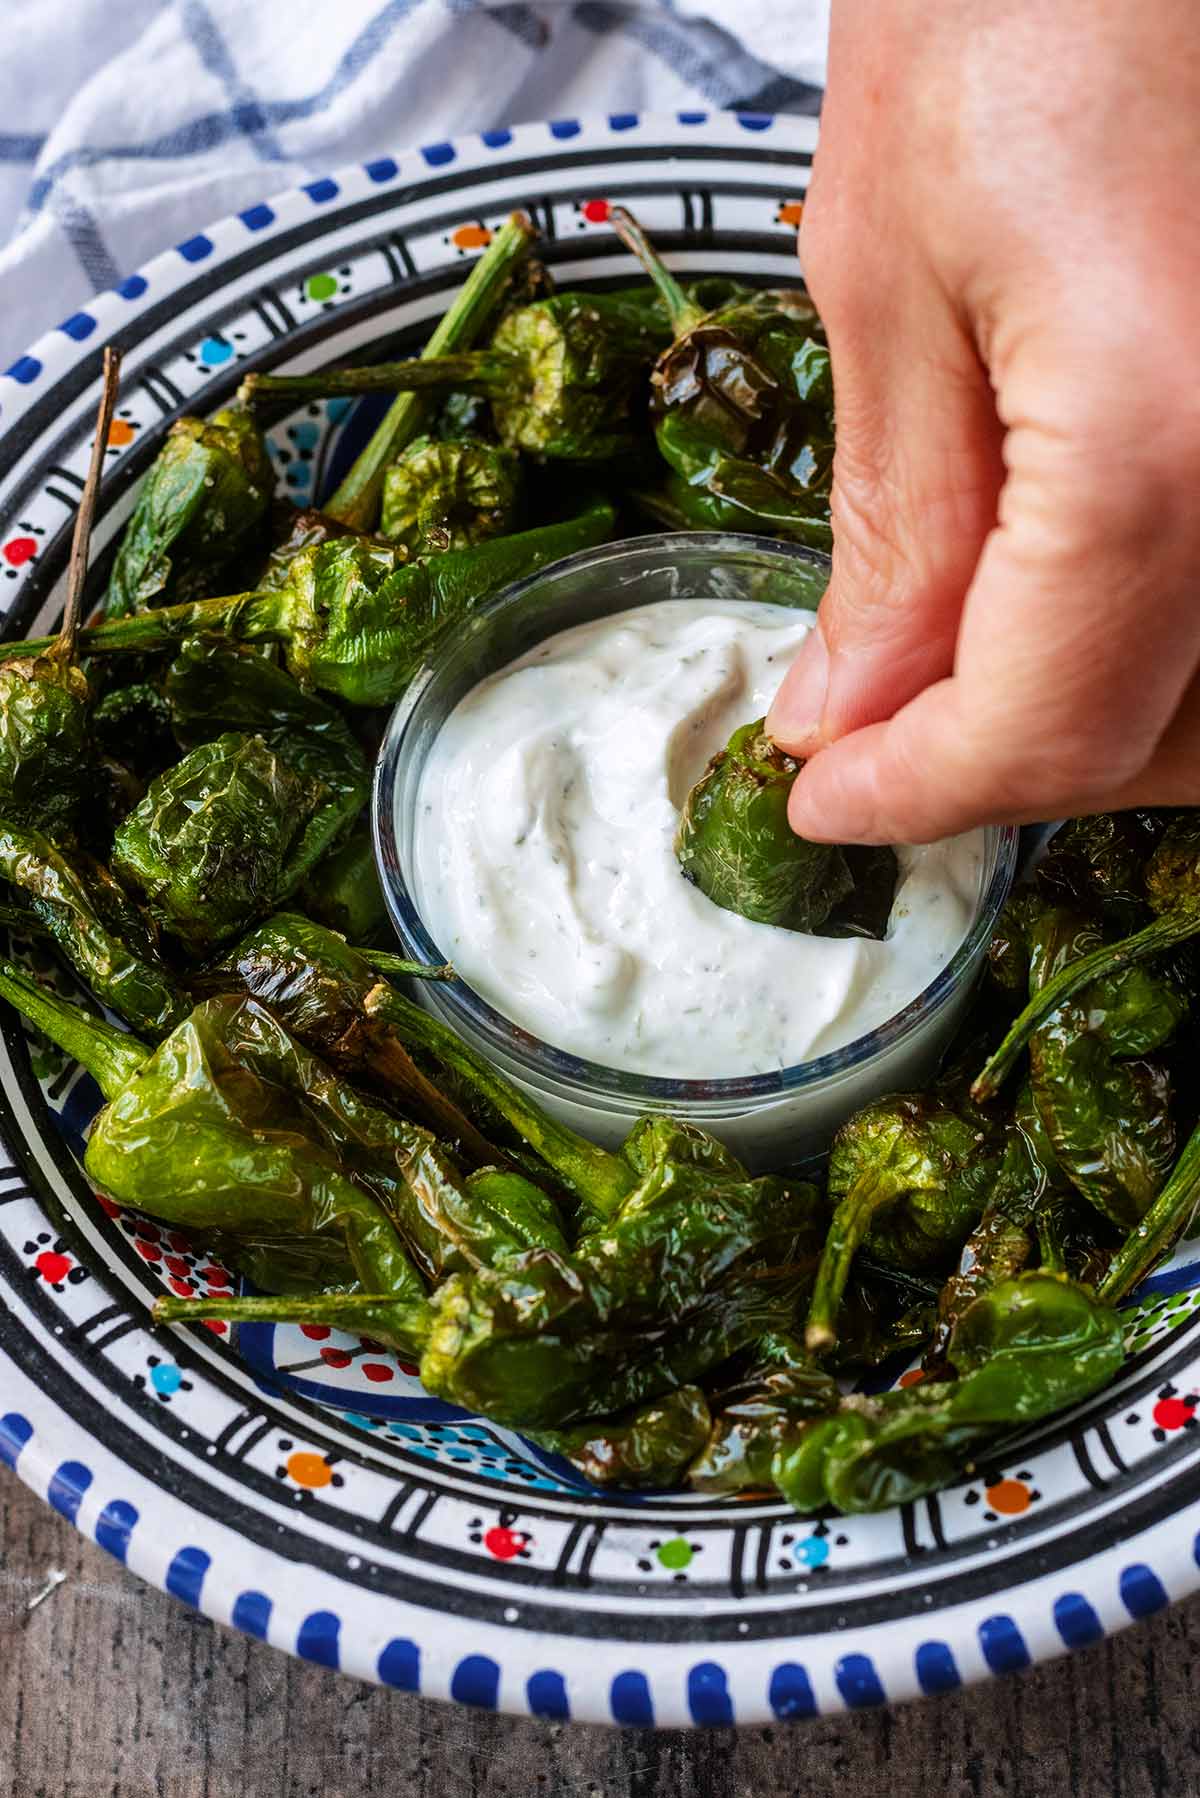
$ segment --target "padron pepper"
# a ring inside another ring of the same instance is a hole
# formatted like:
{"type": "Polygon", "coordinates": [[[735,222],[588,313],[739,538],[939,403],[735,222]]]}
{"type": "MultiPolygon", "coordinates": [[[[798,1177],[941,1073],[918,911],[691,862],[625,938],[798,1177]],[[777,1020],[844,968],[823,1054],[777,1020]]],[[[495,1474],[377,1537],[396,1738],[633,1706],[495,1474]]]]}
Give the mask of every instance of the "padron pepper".
{"type": "MultiPolygon", "coordinates": [[[[526,264],[536,232],[527,216],[515,211],[492,237],[448,309],[426,342],[419,360],[424,361],[470,349],[490,323],[526,264]]],[[[386,469],[406,447],[426,429],[431,409],[431,393],[427,390],[399,392],[363,450],[323,509],[326,517],[362,533],[376,529],[379,520],[380,497],[386,469]]]]}
{"type": "Polygon", "coordinates": [[[668,1489],[680,1483],[690,1463],[702,1451],[709,1436],[711,1417],[704,1393],[697,1385],[685,1385],[612,1418],[604,1418],[535,1433],[532,1438],[539,1446],[564,1457],[596,1487],[668,1489]]]}
{"type": "Polygon", "coordinates": [[[477,439],[446,440],[422,437],[411,443],[385,473],[382,498],[381,535],[404,546],[414,557],[470,547],[518,529],[523,508],[523,481],[519,456],[510,447],[477,439]]]}
{"type": "MultiPolygon", "coordinates": [[[[406,564],[403,551],[356,536],[323,541],[295,556],[283,587],[202,601],[122,619],[81,632],[80,645],[89,655],[157,650],[197,634],[222,633],[235,640],[282,643],[289,672],[301,683],[354,705],[373,706],[395,703],[447,630],[463,625],[483,599],[559,558],[606,541],[613,534],[614,514],[610,502],[596,497],[573,518],[406,564]]],[[[37,642],[18,645],[0,644],[0,660],[45,647],[37,642]]]]}
{"type": "Polygon", "coordinates": [[[755,1180],[723,1177],[693,1162],[656,1163],[607,1224],[587,1233],[569,1256],[534,1249],[498,1269],[449,1279],[436,1294],[434,1323],[421,1365],[422,1382],[432,1393],[517,1427],[538,1430],[625,1410],[687,1383],[772,1328],[785,1327],[812,1273],[823,1212],[815,1188],[766,1176],[755,1180]]]}
{"type": "Polygon", "coordinates": [[[1143,876],[1144,899],[1154,915],[1148,924],[1115,942],[1102,943],[1058,968],[1038,986],[976,1079],[973,1091],[979,1100],[992,1096],[1010,1073],[1036,1030],[1063,1004],[1100,979],[1110,980],[1137,964],[1166,953],[1200,933],[1200,811],[1182,811],[1174,815],[1146,860],[1143,876]]]}
{"type": "MultiPolygon", "coordinates": [[[[1182,995],[1153,971],[1121,955],[1120,945],[1098,950],[1092,913],[1033,893],[1022,900],[1019,931],[1009,930],[1005,952],[1011,985],[1022,960],[1027,964],[1031,1004],[1022,1015],[1027,1017],[1043,992],[1071,985],[1076,967],[1089,966],[1092,975],[1037,1025],[1029,1041],[1031,1095],[1057,1169],[1087,1202],[1117,1226],[1128,1228],[1146,1210],[1166,1176],[1176,1149],[1166,1070],[1146,1058],[1170,1039],[1187,1009],[1182,995]]],[[[991,1081],[981,1078],[974,1090],[991,1090],[991,1081]]]]}
{"type": "Polygon", "coordinates": [[[707,1441],[688,1469],[689,1484],[702,1492],[731,1493],[772,1486],[775,1452],[794,1439],[797,1427],[836,1412],[841,1394],[830,1374],[803,1364],[773,1365],[768,1362],[751,1368],[742,1377],[710,1394],[712,1424],[707,1441]]]}
{"type": "Polygon", "coordinates": [[[600,462],[628,456],[638,448],[645,383],[657,355],[671,341],[671,327],[663,310],[645,290],[602,293],[562,292],[510,310],[501,320],[487,349],[293,377],[249,376],[242,389],[248,403],[276,393],[298,397],[360,394],[380,390],[416,394],[451,390],[488,397],[495,431],[503,445],[537,459],[600,462]]]}
{"type": "Polygon", "coordinates": [[[1189,1137],[1175,1165],[1151,1206],[1132,1228],[1108,1268],[1097,1289],[1100,1298],[1112,1304],[1121,1302],[1146,1275],[1170,1252],[1178,1238],[1193,1229],[1200,1204],[1200,1126],[1189,1137]]]}
{"type": "Polygon", "coordinates": [[[811,843],[793,833],[787,818],[788,795],[801,764],[772,741],[762,719],[736,729],[725,749],[715,755],[683,804],[675,838],[675,853],[684,876],[719,906],[751,920],[809,933],[884,935],[891,910],[897,877],[897,860],[891,848],[845,850],[835,845],[811,843]]]}
{"type": "Polygon", "coordinates": [[[274,481],[263,438],[249,412],[235,406],[218,412],[210,421],[186,416],[176,420],[144,481],[114,562],[104,607],[107,617],[115,619],[150,606],[165,606],[206,596],[256,545],[263,533],[274,481]]]}
{"type": "Polygon", "coordinates": [[[927,1381],[874,1396],[854,1393],[842,1399],[834,1414],[799,1426],[774,1449],[770,1470],[773,1483],[801,1514],[831,1506],[845,1513],[869,1512],[910,1501],[951,1482],[1000,1428],[1027,1425],[1092,1395],[1114,1375],[1123,1361],[1123,1332],[1117,1313],[1079,1285],[1056,1275],[1033,1272],[1002,1280],[964,1310],[952,1334],[947,1355],[958,1377],[947,1381],[927,1381]]]}
{"type": "Polygon", "coordinates": [[[833,451],[833,396],[829,354],[814,312],[807,300],[785,307],[774,294],[751,295],[706,311],[689,299],[626,209],[617,206],[610,215],[615,230],[651,278],[669,313],[675,341],[660,356],[651,378],[651,408],[659,450],[668,466],[666,501],[693,528],[764,531],[826,550],[832,542],[829,501],[833,451]]]}
{"type": "MultiPolygon", "coordinates": [[[[424,1286],[384,1205],[341,1169],[338,1136],[305,1100],[329,1075],[316,1060],[296,1048],[269,1013],[249,999],[215,999],[200,1005],[153,1050],[38,986],[8,963],[0,965],[0,995],[89,1070],[108,1102],[93,1123],[84,1159],[88,1176],[114,1200],[199,1235],[220,1233],[223,1246],[320,1238],[341,1286],[368,1296],[355,1318],[361,1329],[408,1354],[418,1353],[429,1322],[424,1286]]],[[[335,1315],[335,1305],[325,1296],[315,1300],[327,1322],[335,1315]]]]}
{"type": "Polygon", "coordinates": [[[262,736],[231,731],[199,745],[151,783],[143,799],[115,833],[112,870],[129,889],[141,893],[152,916],[194,956],[205,955],[289,898],[362,804],[361,790],[348,797],[305,769],[286,751],[272,749],[262,736]]]}
{"type": "Polygon", "coordinates": [[[468,1160],[480,1163],[496,1160],[497,1150],[441,1089],[444,1070],[457,1075],[463,1092],[483,1099],[486,1109],[511,1125],[572,1196],[602,1217],[614,1211],[636,1182],[634,1168],[554,1119],[424,1007],[413,1003],[377,974],[371,960],[313,921],[293,914],[279,914],[244,938],[211,976],[255,996],[277,1013],[292,1033],[357,1080],[368,1076],[382,1094],[395,1093],[406,1107],[414,1106],[444,1138],[461,1145],[468,1160]],[[434,1082],[415,1065],[414,1056],[428,1061],[437,1077],[434,1082]]]}
{"type": "Polygon", "coordinates": [[[93,775],[90,741],[91,688],[77,661],[78,634],[82,616],[91,531],[119,379],[120,357],[110,346],[104,352],[102,387],[89,471],[75,521],[64,612],[58,636],[39,652],[7,663],[0,669],[0,815],[16,824],[30,824],[55,839],[73,830],[93,775]]]}
{"type": "Polygon", "coordinates": [[[868,1242],[876,1258],[890,1265],[919,1269],[940,1266],[979,1221],[1006,1153],[1004,1133],[993,1120],[969,1104],[953,1085],[930,1091],[887,1096],[863,1108],[841,1126],[831,1147],[827,1191],[834,1208],[809,1309],[804,1341],[811,1353],[825,1353],[836,1343],[838,1310],[854,1256],[862,1242],[868,1242]]]}
{"type": "Polygon", "coordinates": [[[144,918],[106,868],[81,851],[60,849],[34,829],[0,822],[0,879],[17,908],[17,915],[27,914],[34,928],[46,934],[95,998],[144,1035],[156,1040],[187,1014],[188,1003],[177,981],[161,960],[154,937],[144,918]]]}

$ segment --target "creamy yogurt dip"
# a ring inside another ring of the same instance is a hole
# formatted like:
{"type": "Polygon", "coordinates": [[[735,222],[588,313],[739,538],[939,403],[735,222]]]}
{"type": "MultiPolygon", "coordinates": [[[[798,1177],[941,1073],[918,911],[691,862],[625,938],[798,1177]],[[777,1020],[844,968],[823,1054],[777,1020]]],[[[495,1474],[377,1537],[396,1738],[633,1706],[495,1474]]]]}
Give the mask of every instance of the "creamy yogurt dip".
{"type": "Polygon", "coordinates": [[[930,846],[898,849],[901,876],[884,941],[809,936],[750,921],[718,907],[683,878],[672,848],[680,806],[708,761],[738,726],[764,713],[813,616],[759,602],[670,599],[564,630],[472,689],[449,715],[428,755],[418,791],[413,877],[418,906],[431,934],[463,979],[505,1016],[551,1045],[608,1067],[657,1076],[700,1079],[743,1076],[789,1067],[845,1045],[892,1016],[926,987],[968,933],[979,900],[985,833],[977,830],[930,846]]]}

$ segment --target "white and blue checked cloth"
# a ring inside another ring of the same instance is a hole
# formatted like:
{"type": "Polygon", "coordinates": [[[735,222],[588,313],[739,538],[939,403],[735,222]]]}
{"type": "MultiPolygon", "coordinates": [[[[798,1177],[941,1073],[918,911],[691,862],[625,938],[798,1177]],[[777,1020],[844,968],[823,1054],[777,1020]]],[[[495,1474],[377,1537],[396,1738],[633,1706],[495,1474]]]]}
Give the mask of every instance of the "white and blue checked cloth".
{"type": "Polygon", "coordinates": [[[44,0],[18,7],[6,0],[7,130],[0,132],[0,272],[4,297],[0,368],[12,361],[35,337],[164,247],[284,187],[393,148],[545,117],[609,111],[673,111],[694,106],[815,113],[821,99],[829,0],[390,0],[44,0]]]}

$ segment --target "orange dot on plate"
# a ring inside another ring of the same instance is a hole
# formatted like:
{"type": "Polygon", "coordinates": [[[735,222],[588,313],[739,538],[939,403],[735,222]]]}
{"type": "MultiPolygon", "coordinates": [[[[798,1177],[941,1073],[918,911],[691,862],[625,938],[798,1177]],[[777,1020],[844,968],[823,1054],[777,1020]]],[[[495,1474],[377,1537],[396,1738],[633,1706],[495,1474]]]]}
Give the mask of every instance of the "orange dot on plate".
{"type": "Polygon", "coordinates": [[[921,1383],[924,1377],[923,1369],[913,1367],[901,1375],[897,1382],[898,1387],[907,1388],[921,1383]]]}
{"type": "Polygon", "coordinates": [[[491,241],[492,234],[489,228],[479,223],[466,223],[456,228],[452,234],[452,241],[456,247],[462,250],[485,248],[491,241]]]}
{"type": "Polygon", "coordinates": [[[1021,1481],[1006,1478],[986,1488],[986,1498],[989,1505],[996,1512],[1007,1515],[1021,1514],[1029,1505],[1031,1501],[1029,1488],[1021,1481]]]}
{"type": "Polygon", "coordinates": [[[117,447],[123,447],[132,441],[135,434],[133,426],[123,419],[116,418],[111,421],[108,436],[109,445],[117,447]]]}
{"type": "Polygon", "coordinates": [[[294,1451],[287,1459],[285,1464],[289,1477],[303,1488],[316,1489],[329,1485],[333,1477],[332,1471],[322,1456],[312,1451],[294,1451]]]}
{"type": "Polygon", "coordinates": [[[778,209],[777,218],[780,223],[798,228],[802,220],[804,208],[804,202],[798,200],[784,203],[778,209]]]}

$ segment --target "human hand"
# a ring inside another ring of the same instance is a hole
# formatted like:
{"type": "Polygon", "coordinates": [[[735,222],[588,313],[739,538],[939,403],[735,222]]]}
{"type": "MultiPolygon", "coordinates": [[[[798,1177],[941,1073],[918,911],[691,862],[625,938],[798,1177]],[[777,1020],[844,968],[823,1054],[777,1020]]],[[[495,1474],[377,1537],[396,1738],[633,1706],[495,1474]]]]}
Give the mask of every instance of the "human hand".
{"type": "Polygon", "coordinates": [[[1189,0],[835,0],[821,146],[799,240],[806,276],[829,333],[837,399],[833,576],[814,630],[773,704],[767,728],[787,751],[811,758],[794,785],[788,816],[803,837],[850,842],[926,841],[984,822],[1018,822],[1141,804],[1200,804],[1200,40],[1189,0]]]}

